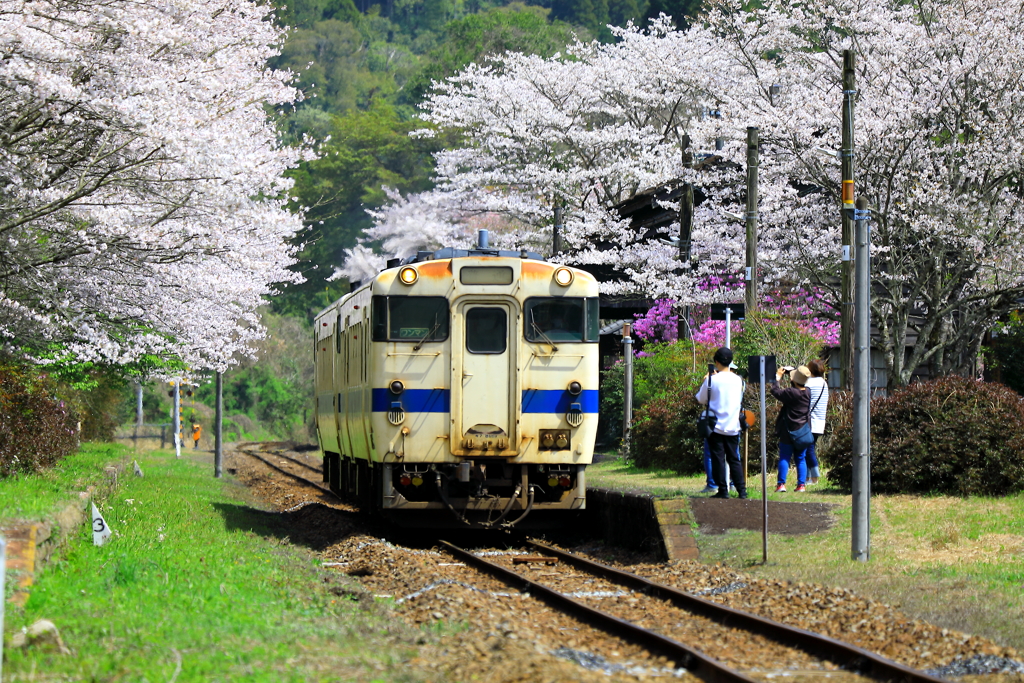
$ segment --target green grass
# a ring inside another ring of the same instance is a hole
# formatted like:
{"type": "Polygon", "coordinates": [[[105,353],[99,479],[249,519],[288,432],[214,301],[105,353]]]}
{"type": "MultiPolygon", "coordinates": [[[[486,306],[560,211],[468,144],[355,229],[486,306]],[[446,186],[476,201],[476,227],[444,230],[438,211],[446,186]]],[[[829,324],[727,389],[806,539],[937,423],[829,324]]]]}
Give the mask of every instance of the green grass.
{"type": "Polygon", "coordinates": [[[412,646],[405,636],[390,635],[394,625],[375,610],[366,611],[354,599],[335,596],[348,594],[349,578],[321,569],[313,554],[288,542],[286,529],[242,499],[245,490],[229,481],[212,479],[209,465],[160,451],[138,456],[146,477],[124,477],[119,491],[100,508],[115,534],[107,546],[94,547],[88,526],[80,530],[70,548],[39,577],[23,610],[11,609],[7,616],[7,633],[42,618],[55,622],[73,655],[65,657],[42,649],[6,650],[5,681],[228,681],[409,680],[413,677],[402,671],[401,660],[412,646]]]}
{"type": "MultiPolygon", "coordinates": [[[[829,531],[799,536],[769,535],[767,564],[763,564],[761,532],[735,530],[719,535],[697,534],[702,562],[718,562],[757,577],[843,586],[941,626],[991,638],[1001,644],[1024,652],[1024,494],[999,498],[899,495],[872,495],[870,528],[871,556],[869,562],[853,562],[851,545],[852,507],[850,495],[820,484],[801,494],[769,492],[769,500],[834,503],[836,523],[829,531]]],[[[670,496],[696,495],[704,485],[704,476],[678,477],[667,471],[648,471],[632,468],[619,459],[610,457],[587,469],[588,485],[649,491],[670,496]]],[[[752,498],[760,498],[760,473],[751,472],[748,488],[752,498]]],[[[769,485],[775,481],[769,472],[769,485]]]]}
{"type": "Polygon", "coordinates": [[[117,463],[126,457],[127,451],[124,447],[113,444],[84,443],[78,453],[61,460],[52,468],[37,474],[20,474],[0,480],[0,519],[17,519],[29,521],[38,521],[77,498],[80,491],[84,491],[88,486],[101,480],[103,467],[117,463]]]}

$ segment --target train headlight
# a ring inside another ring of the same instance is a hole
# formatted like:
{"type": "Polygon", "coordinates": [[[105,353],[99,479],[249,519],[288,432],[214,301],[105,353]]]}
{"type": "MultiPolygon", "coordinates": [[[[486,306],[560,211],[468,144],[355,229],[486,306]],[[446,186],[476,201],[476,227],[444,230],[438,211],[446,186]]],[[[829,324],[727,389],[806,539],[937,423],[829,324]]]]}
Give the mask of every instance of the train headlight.
{"type": "Polygon", "coordinates": [[[399,271],[399,278],[402,283],[406,285],[413,285],[418,279],[418,272],[413,266],[406,266],[399,271]]]}
{"type": "Polygon", "coordinates": [[[554,279],[557,284],[564,287],[569,285],[572,283],[574,276],[570,269],[562,267],[555,270],[554,275],[554,279]]]}
{"type": "Polygon", "coordinates": [[[581,394],[582,390],[582,385],[577,381],[573,381],[568,384],[567,391],[573,396],[577,396],[581,394]]]}
{"type": "Polygon", "coordinates": [[[401,394],[404,390],[404,384],[399,380],[394,380],[389,384],[389,389],[392,394],[397,395],[401,394]]]}

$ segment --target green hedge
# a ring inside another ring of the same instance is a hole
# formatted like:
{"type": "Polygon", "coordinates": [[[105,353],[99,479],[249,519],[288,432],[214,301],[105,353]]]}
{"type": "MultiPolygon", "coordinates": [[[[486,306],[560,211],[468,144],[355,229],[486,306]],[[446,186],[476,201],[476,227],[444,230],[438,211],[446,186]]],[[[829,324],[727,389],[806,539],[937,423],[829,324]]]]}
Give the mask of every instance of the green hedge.
{"type": "Polygon", "coordinates": [[[56,385],[49,377],[32,367],[9,362],[0,362],[0,478],[20,472],[31,472],[47,467],[76,450],[79,442],[78,417],[67,402],[58,398],[56,385]]]}
{"type": "MultiPolygon", "coordinates": [[[[874,493],[940,493],[964,496],[971,495],[1000,496],[1024,490],[1024,404],[1020,395],[1003,385],[952,376],[908,386],[871,402],[871,486],[874,493]]],[[[828,449],[830,468],[827,475],[829,481],[847,491],[852,490],[852,420],[847,412],[835,425],[834,437],[828,449]]]]}

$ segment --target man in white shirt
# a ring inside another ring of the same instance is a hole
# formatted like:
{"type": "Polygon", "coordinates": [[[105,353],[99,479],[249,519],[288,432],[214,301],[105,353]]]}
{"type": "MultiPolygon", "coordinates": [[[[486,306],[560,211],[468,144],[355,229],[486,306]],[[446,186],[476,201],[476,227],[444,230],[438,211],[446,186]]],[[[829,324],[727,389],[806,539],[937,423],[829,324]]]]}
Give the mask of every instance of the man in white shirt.
{"type": "Polygon", "coordinates": [[[745,474],[738,456],[738,442],[741,429],[740,420],[744,381],[729,368],[733,358],[733,350],[723,347],[717,350],[713,358],[716,372],[706,377],[696,395],[697,401],[702,405],[709,405],[709,413],[715,417],[714,432],[707,438],[711,453],[714,481],[720,484],[715,498],[729,498],[726,469],[728,467],[740,499],[748,498],[745,483],[745,474]]]}

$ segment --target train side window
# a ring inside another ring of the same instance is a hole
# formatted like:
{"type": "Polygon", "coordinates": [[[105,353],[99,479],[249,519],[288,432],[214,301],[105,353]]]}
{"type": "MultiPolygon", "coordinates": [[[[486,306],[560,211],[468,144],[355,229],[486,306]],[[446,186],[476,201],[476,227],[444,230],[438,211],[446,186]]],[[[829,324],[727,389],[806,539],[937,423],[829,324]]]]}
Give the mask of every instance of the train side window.
{"type": "Polygon", "coordinates": [[[336,350],[336,354],[341,354],[341,341],[343,332],[342,329],[342,320],[340,310],[337,316],[337,318],[335,329],[336,350]]]}
{"type": "Polygon", "coordinates": [[[468,309],[465,314],[466,336],[466,347],[469,352],[476,354],[499,354],[504,353],[507,347],[507,315],[504,308],[496,308],[474,307],[468,309]]]}
{"type": "Polygon", "coordinates": [[[528,341],[540,343],[597,341],[596,332],[592,340],[589,336],[589,324],[586,299],[571,297],[534,297],[526,300],[524,308],[525,325],[523,334],[528,341]]]}
{"type": "Polygon", "coordinates": [[[598,342],[600,334],[600,306],[598,297],[590,297],[586,299],[586,324],[584,336],[585,341],[592,342],[598,342]]]}
{"type": "Polygon", "coordinates": [[[371,305],[371,328],[373,341],[398,341],[416,343],[447,340],[449,334],[449,302],[443,297],[387,296],[374,296],[371,305]]]}
{"type": "Polygon", "coordinates": [[[387,296],[373,296],[371,302],[371,319],[372,341],[387,341],[387,296]]]}

